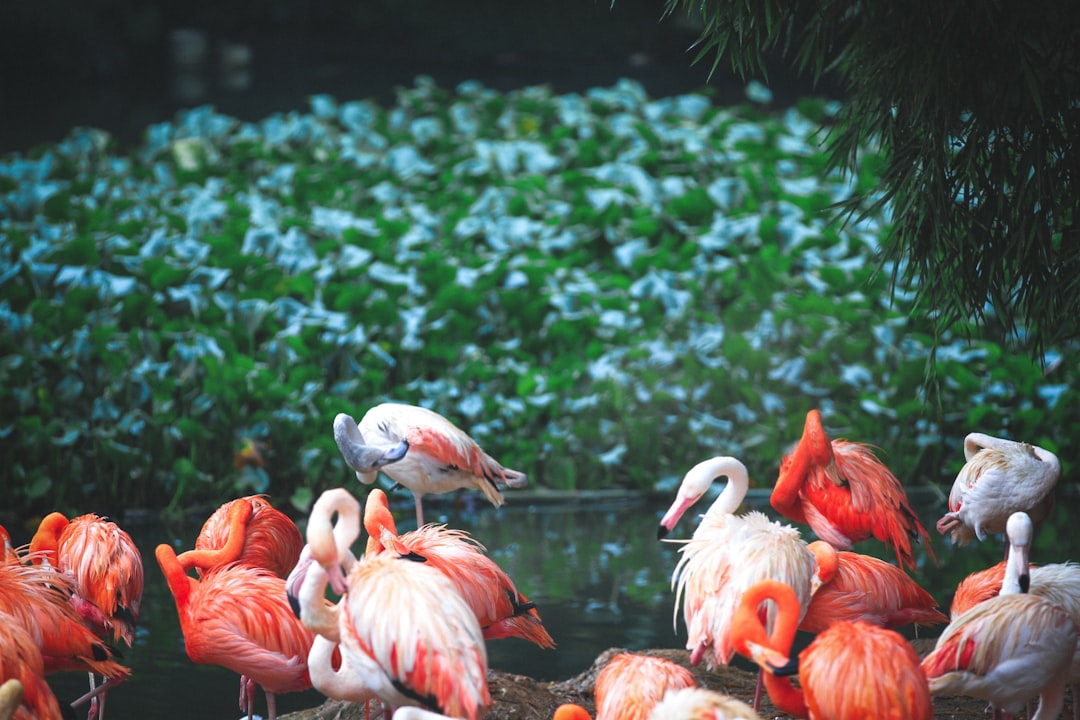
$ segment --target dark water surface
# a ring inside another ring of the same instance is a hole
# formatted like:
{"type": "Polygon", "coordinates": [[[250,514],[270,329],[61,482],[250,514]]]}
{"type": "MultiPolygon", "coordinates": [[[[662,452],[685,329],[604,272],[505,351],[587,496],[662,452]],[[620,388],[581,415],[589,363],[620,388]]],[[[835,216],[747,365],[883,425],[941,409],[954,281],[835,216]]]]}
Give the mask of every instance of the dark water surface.
{"type": "MultiPolygon", "coordinates": [[[[680,620],[677,634],[672,625],[673,603],[669,580],[678,558],[677,545],[656,541],[656,528],[667,501],[647,500],[593,501],[569,504],[531,503],[509,492],[506,506],[498,510],[477,503],[475,509],[433,505],[428,517],[466,530],[482,543],[526,595],[535,600],[546,625],[559,647],[547,652],[515,639],[490,642],[488,648],[492,668],[546,680],[562,680],[586,670],[599,653],[613,646],[634,649],[683,646],[686,631],[680,620]]],[[[238,718],[238,676],[221,668],[193,665],[186,657],[173,602],[153,557],[153,548],[160,542],[177,541],[181,549],[191,548],[200,525],[195,524],[178,534],[159,526],[133,529],[148,570],[142,618],[135,646],[126,653],[125,661],[134,671],[131,679],[108,696],[108,715],[114,718],[150,717],[165,720],[195,717],[238,718]]],[[[946,611],[956,584],[969,573],[1000,561],[1004,548],[997,538],[963,550],[951,548],[931,527],[944,510],[945,499],[930,491],[911,496],[932,535],[938,565],[931,564],[921,548],[918,581],[930,590],[946,611]]],[[[1080,558],[1080,536],[1072,526],[1080,500],[1072,493],[1059,500],[1053,518],[1039,529],[1031,554],[1032,562],[1045,563],[1080,558]]],[[[315,691],[279,696],[279,713],[318,705],[323,698],[315,691]]],[[[69,674],[52,683],[62,697],[71,699],[84,691],[84,675],[69,674]]],[[[403,496],[394,511],[403,531],[412,528],[411,502],[403,496]]],[[[743,510],[757,508],[774,516],[764,494],[754,490],[743,510]]],[[[697,519],[688,512],[672,537],[688,537],[697,519]]],[[[858,551],[891,559],[877,541],[860,543],[858,551]]],[[[703,501],[692,513],[703,512],[708,504],[703,501]]],[[[261,692],[256,707],[263,712],[261,692]]]]}

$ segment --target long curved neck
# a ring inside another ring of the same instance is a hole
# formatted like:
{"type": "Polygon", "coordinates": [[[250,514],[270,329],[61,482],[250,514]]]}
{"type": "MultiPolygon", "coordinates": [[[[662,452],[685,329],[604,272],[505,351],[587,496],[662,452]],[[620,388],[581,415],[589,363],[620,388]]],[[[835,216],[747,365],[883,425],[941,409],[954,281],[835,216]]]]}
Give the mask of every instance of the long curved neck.
{"type": "Polygon", "coordinates": [[[245,546],[247,525],[254,512],[252,503],[246,499],[238,499],[229,506],[227,517],[228,534],[224,545],[217,549],[198,549],[185,551],[178,556],[179,561],[185,570],[191,568],[208,569],[221,566],[233,562],[239,558],[245,546]]]}
{"type": "Polygon", "coordinates": [[[328,584],[328,574],[316,561],[311,563],[300,589],[298,598],[301,611],[301,620],[308,629],[336,644],[340,641],[339,628],[339,606],[330,604],[326,598],[326,588],[328,584]]]}
{"type": "Polygon", "coordinates": [[[1002,585],[999,594],[1003,595],[1025,593],[1029,590],[1030,582],[1029,553],[1031,538],[1033,530],[1030,518],[1027,514],[1019,512],[1014,514],[1007,520],[1006,533],[1009,542],[1002,585]]]}
{"type": "Polygon", "coordinates": [[[821,540],[817,540],[808,544],[807,548],[814,555],[817,568],[817,575],[821,585],[826,585],[834,579],[839,569],[839,552],[831,544],[821,540]]]}
{"type": "Polygon", "coordinates": [[[30,543],[30,552],[33,557],[45,557],[53,567],[58,567],[58,545],[60,536],[69,525],[69,521],[62,513],[54,512],[43,518],[30,543]]]}
{"type": "Polygon", "coordinates": [[[700,462],[691,469],[684,480],[684,485],[691,485],[703,488],[701,494],[718,477],[727,475],[728,481],[724,489],[713,502],[708,511],[709,514],[734,514],[746,496],[749,486],[748,472],[744,464],[733,457],[721,456],[700,462]]]}
{"type": "Polygon", "coordinates": [[[819,410],[813,409],[807,412],[802,437],[790,456],[782,463],[782,467],[770,498],[771,504],[784,514],[784,508],[790,508],[797,503],[798,494],[812,466],[830,467],[834,461],[831,442],[824,429],[819,410]]]}
{"type": "Polygon", "coordinates": [[[800,606],[794,590],[784,583],[773,580],[763,580],[750,587],[743,595],[733,621],[733,644],[740,653],[749,657],[763,667],[765,685],[770,697],[778,709],[796,717],[807,717],[807,710],[803,692],[792,685],[789,678],[775,676],[766,666],[771,663],[782,663],[789,657],[800,617],[800,606]],[[760,605],[767,600],[773,600],[778,607],[771,635],[766,630],[760,605]]]}
{"type": "Polygon", "coordinates": [[[187,575],[173,548],[167,544],[159,544],[155,551],[155,556],[165,578],[170,591],[174,598],[182,626],[184,625],[187,617],[191,594],[199,585],[198,581],[187,575]]]}
{"type": "Polygon", "coordinates": [[[358,501],[342,487],[323,492],[312,508],[307,527],[307,542],[311,549],[311,555],[323,567],[344,562],[349,554],[349,549],[360,533],[360,509],[358,501]],[[337,521],[333,522],[336,514],[337,521]]]}
{"type": "Polygon", "coordinates": [[[364,510],[364,528],[368,535],[367,548],[367,553],[377,553],[382,551],[385,547],[383,540],[384,532],[396,538],[398,534],[393,516],[389,508],[388,500],[384,492],[378,488],[373,488],[369,493],[366,500],[364,510]]]}

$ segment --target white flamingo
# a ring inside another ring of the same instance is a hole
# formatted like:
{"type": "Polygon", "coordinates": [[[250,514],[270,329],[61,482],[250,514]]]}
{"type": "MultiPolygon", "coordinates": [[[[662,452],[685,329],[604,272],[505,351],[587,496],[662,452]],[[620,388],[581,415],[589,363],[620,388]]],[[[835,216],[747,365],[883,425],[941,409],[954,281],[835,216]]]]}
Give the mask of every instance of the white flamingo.
{"type": "Polygon", "coordinates": [[[1055,454],[1040,447],[978,433],[971,433],[965,438],[964,447],[966,462],[955,479],[949,498],[949,511],[937,523],[937,530],[943,535],[948,533],[953,543],[963,545],[976,538],[981,541],[988,535],[1004,533],[1007,520],[1012,513],[1019,511],[1027,513],[1038,524],[1049,514],[1053,501],[1053,491],[1060,477],[1062,465],[1055,454]]]}
{"type": "Polygon", "coordinates": [[[421,407],[397,403],[383,403],[368,410],[358,424],[350,415],[338,414],[333,421],[334,437],[345,460],[364,484],[373,484],[380,470],[401,486],[408,488],[414,495],[418,528],[423,526],[422,496],[426,494],[440,494],[463,488],[479,489],[496,508],[504,504],[499,485],[520,489],[528,483],[524,473],[507,468],[486,453],[469,435],[438,413],[421,407]]]}

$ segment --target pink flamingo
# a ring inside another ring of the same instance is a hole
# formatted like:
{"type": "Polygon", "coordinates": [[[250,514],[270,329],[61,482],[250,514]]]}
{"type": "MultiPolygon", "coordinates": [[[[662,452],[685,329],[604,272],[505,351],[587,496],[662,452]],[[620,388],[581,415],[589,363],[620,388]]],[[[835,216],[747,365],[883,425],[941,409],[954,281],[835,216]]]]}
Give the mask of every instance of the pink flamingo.
{"type": "Polygon", "coordinates": [[[366,554],[371,555],[390,550],[403,554],[414,553],[449,577],[463,597],[476,614],[486,639],[518,637],[546,649],[554,648],[555,643],[545,628],[534,604],[519,592],[511,579],[484,551],[484,547],[465,532],[429,524],[399,536],[385,493],[377,487],[368,493],[364,509],[364,525],[369,537],[366,554]]]}
{"type": "MultiPolygon", "coordinates": [[[[727,475],[727,485],[702,518],[692,538],[680,548],[681,557],[673,574],[672,584],[676,589],[676,613],[681,600],[691,662],[696,665],[704,659],[710,669],[716,664],[727,665],[735,653],[732,637],[734,615],[743,593],[760,580],[771,578],[786,582],[796,592],[803,614],[818,583],[815,559],[795,528],[772,521],[761,512],[752,511],[741,516],[733,515],[747,493],[749,482],[746,467],[734,457],[716,457],[697,464],[685,474],[677,498],[661,520],[660,536],[671,530],[684,512],[704,494],[715,478],[727,475]]],[[[760,681],[754,704],[755,710],[760,706],[760,681]]]]}
{"type": "MultiPolygon", "coordinates": [[[[338,616],[340,647],[344,662],[361,677],[360,683],[377,695],[388,709],[403,705],[421,705],[453,716],[475,720],[490,700],[487,684],[487,654],[477,617],[445,575],[410,555],[384,552],[364,557],[349,570],[338,616]]],[[[332,582],[359,531],[359,504],[347,493],[338,493],[328,509],[340,519],[332,528],[327,521],[308,522],[308,543],[312,557],[326,570],[332,582]]]]}
{"type": "Polygon", "coordinates": [[[836,622],[860,620],[891,629],[910,624],[929,626],[947,623],[949,619],[937,609],[938,605],[932,596],[901,569],[883,560],[867,555],[838,550],[821,540],[809,543],[808,548],[816,558],[821,585],[813,595],[799,629],[812,634],[820,633],[836,622]]]}
{"type": "Polygon", "coordinates": [[[594,687],[594,695],[597,709],[596,720],[646,720],[655,705],[661,701],[668,689],[695,688],[697,684],[689,670],[669,660],[633,653],[624,652],[614,656],[597,675],[594,687]]]}
{"type": "Polygon", "coordinates": [[[989,534],[1005,533],[1007,520],[1013,512],[1021,511],[1026,513],[1038,524],[1049,514],[1053,503],[1053,491],[1061,475],[1060,461],[1054,453],[1037,446],[972,432],[965,437],[964,448],[966,462],[955,479],[949,498],[949,511],[936,523],[939,534],[949,534],[953,544],[964,545],[976,538],[981,541],[989,534]]]}
{"type": "Polygon", "coordinates": [[[1077,625],[1065,609],[1038,595],[1021,593],[1028,583],[1026,542],[1030,539],[1030,520],[1025,516],[1007,521],[1016,541],[1016,552],[1011,546],[999,594],[968,608],[953,619],[939,638],[934,650],[921,662],[933,694],[970,696],[986,700],[998,711],[1017,712],[1031,696],[1040,695],[1039,709],[1032,720],[1042,720],[1058,717],[1064,704],[1064,694],[1077,661],[1077,625]],[[1024,537],[1025,526],[1029,536],[1024,537]]]}
{"type": "Polygon", "coordinates": [[[441,415],[425,408],[405,404],[383,403],[368,410],[358,424],[349,415],[339,414],[334,419],[334,437],[345,460],[364,484],[373,484],[380,469],[398,484],[409,489],[414,495],[418,528],[423,525],[422,497],[426,494],[446,493],[461,488],[479,489],[496,508],[504,504],[499,485],[515,488],[527,486],[527,475],[505,467],[489,455],[467,434],[441,415]]]}
{"type": "Polygon", "coordinates": [[[819,411],[811,409],[807,414],[802,437],[794,451],[782,459],[780,472],[769,501],[776,511],[795,522],[808,524],[819,538],[842,550],[852,550],[854,543],[873,537],[893,547],[900,565],[915,569],[912,542],[923,542],[932,560],[929,535],[912,508],[901,483],[867,445],[838,439],[830,441],[823,428],[819,411]]]}
{"type": "Polygon", "coordinates": [[[794,591],[782,582],[767,580],[756,584],[743,595],[735,622],[734,642],[739,652],[768,670],[764,680],[770,697],[778,709],[796,717],[814,720],[930,720],[934,717],[929,687],[920,667],[918,655],[907,641],[896,632],[864,622],[838,622],[817,636],[796,659],[800,688],[793,686],[789,677],[781,677],[777,674],[793,672],[790,654],[799,620],[800,604],[794,591]],[[768,599],[777,604],[776,619],[772,633],[768,634],[760,618],[760,604],[768,599]]]}
{"type": "Polygon", "coordinates": [[[276,719],[276,694],[299,691],[311,687],[306,662],[314,637],[294,615],[286,599],[285,581],[264,568],[232,564],[209,571],[199,580],[188,576],[171,545],[161,544],[156,549],[155,555],[174,598],[187,653],[193,663],[223,666],[247,678],[247,683],[242,683],[241,708],[250,718],[253,713],[255,683],[265,691],[269,719],[276,719]]]}
{"type": "Polygon", "coordinates": [[[295,566],[304,543],[303,537],[294,522],[286,515],[272,506],[264,495],[252,495],[229,501],[221,505],[205,522],[194,544],[194,549],[178,555],[185,568],[195,567],[201,576],[202,571],[234,562],[267,569],[285,579],[295,566]],[[230,512],[238,504],[249,504],[252,510],[245,518],[230,512]]]}

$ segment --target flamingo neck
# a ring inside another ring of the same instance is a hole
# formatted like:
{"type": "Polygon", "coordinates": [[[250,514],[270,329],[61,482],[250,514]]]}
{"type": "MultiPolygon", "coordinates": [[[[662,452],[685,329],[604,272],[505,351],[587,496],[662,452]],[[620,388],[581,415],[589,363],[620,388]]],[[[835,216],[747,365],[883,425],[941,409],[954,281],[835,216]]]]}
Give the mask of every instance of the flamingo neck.
{"type": "Polygon", "coordinates": [[[358,501],[347,491],[342,488],[335,488],[324,492],[312,507],[307,528],[307,541],[310,548],[312,558],[324,568],[344,562],[349,555],[351,545],[360,534],[360,507],[358,501]]]}
{"type": "Polygon", "coordinates": [[[54,512],[43,518],[30,543],[30,552],[33,557],[44,558],[54,567],[59,567],[58,558],[58,541],[63,532],[69,526],[69,521],[62,513],[54,512]]]}
{"type": "Polygon", "coordinates": [[[817,540],[808,544],[807,548],[814,555],[817,566],[817,575],[822,586],[834,580],[839,568],[839,554],[835,547],[826,542],[821,540],[817,540]]]}
{"type": "Polygon", "coordinates": [[[339,606],[330,604],[326,599],[326,588],[328,584],[328,574],[317,562],[313,562],[308,570],[300,589],[298,599],[301,611],[301,620],[309,630],[335,643],[340,642],[339,627],[339,606]]]}
{"type": "Polygon", "coordinates": [[[369,536],[367,547],[367,552],[381,552],[386,546],[384,539],[386,535],[396,538],[398,534],[393,516],[389,508],[388,500],[385,493],[380,488],[374,488],[369,492],[364,509],[364,528],[369,536]]]}
{"type": "Polygon", "coordinates": [[[1022,512],[1016,512],[1008,520],[1006,526],[1006,532],[1009,542],[1009,546],[1005,566],[1005,571],[1000,592],[1001,595],[1026,593],[1030,584],[1029,551],[1032,532],[1032,525],[1029,516],[1022,512]]]}
{"type": "Polygon", "coordinates": [[[797,718],[807,718],[809,714],[803,691],[792,684],[790,678],[776,676],[766,671],[764,675],[764,685],[775,707],[782,712],[797,718]]]}
{"type": "Polygon", "coordinates": [[[198,581],[187,575],[173,548],[167,544],[159,544],[155,551],[155,556],[165,578],[178,610],[178,614],[183,624],[187,616],[191,594],[199,585],[198,581]]]}
{"type": "Polygon", "coordinates": [[[696,498],[700,498],[715,479],[721,476],[727,476],[728,480],[724,489],[713,502],[708,511],[710,515],[727,515],[734,514],[746,496],[749,485],[748,473],[744,464],[734,457],[720,456],[703,461],[694,466],[685,476],[682,484],[683,488],[689,489],[696,494],[696,498]]]}
{"type": "Polygon", "coordinates": [[[180,563],[185,570],[192,568],[208,569],[221,566],[236,561],[241,555],[245,545],[247,525],[254,512],[253,504],[248,499],[239,499],[230,505],[227,517],[228,535],[225,543],[220,549],[196,549],[183,552],[178,557],[180,563]]]}

